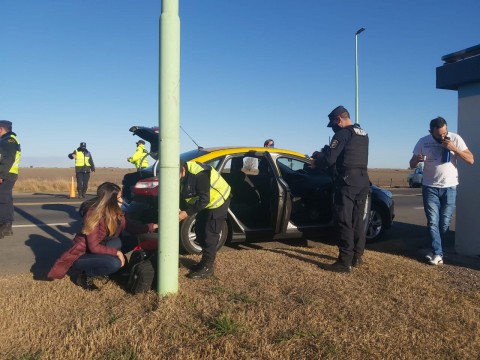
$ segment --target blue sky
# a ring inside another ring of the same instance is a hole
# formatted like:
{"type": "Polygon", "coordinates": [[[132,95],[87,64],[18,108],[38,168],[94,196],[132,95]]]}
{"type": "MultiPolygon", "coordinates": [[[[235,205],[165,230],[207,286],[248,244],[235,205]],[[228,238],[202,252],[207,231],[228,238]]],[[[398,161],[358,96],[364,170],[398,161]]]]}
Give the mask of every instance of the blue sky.
{"type": "MultiPolygon", "coordinates": [[[[443,0],[364,1],[342,0],[180,0],[181,44],[181,98],[180,119],[182,127],[202,146],[233,145],[262,145],[265,139],[274,138],[277,147],[286,148],[309,154],[327,144],[333,133],[326,126],[328,113],[339,104],[344,105],[355,118],[355,31],[363,26],[367,29],[358,38],[359,88],[359,120],[370,136],[369,168],[406,168],[416,141],[427,133],[429,121],[440,114],[448,120],[450,131],[457,131],[457,92],[435,89],[435,68],[442,65],[441,56],[480,44],[478,19],[480,4],[478,0],[447,1],[443,0]]],[[[74,166],[66,156],[84,140],[92,153],[97,167],[132,167],[125,159],[134,152],[136,139],[127,130],[133,125],[158,125],[158,63],[160,0],[0,0],[0,119],[11,120],[22,145],[23,166],[74,166]]],[[[195,144],[181,131],[181,151],[191,150],[195,144]]]]}

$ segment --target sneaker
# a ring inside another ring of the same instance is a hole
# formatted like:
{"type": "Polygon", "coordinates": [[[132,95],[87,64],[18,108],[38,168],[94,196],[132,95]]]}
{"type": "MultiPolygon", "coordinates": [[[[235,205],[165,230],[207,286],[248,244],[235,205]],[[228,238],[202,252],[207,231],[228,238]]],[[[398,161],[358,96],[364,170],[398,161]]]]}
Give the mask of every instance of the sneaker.
{"type": "Polygon", "coordinates": [[[439,265],[443,264],[443,257],[440,255],[434,255],[432,259],[429,262],[429,264],[434,265],[439,265]]]}
{"type": "Polygon", "coordinates": [[[431,252],[429,252],[429,253],[425,255],[426,260],[430,262],[434,257],[434,254],[431,252]]]}

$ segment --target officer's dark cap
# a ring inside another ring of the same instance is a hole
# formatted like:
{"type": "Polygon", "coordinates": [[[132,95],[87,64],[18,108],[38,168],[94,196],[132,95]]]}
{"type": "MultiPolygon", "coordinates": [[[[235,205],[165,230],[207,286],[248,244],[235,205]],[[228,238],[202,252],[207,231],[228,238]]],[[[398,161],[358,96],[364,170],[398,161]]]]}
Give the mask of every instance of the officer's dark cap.
{"type": "Polygon", "coordinates": [[[86,148],[86,143],[85,142],[81,142],[80,144],[80,148],[86,148]]]}
{"type": "Polygon", "coordinates": [[[348,110],[344,107],[340,105],[334,109],[332,111],[328,116],[329,120],[327,127],[332,127],[332,125],[334,125],[336,118],[346,112],[347,114],[348,112],[348,110]]]}
{"type": "Polygon", "coordinates": [[[12,127],[12,122],[11,122],[7,120],[0,120],[0,127],[5,128],[11,129],[12,127]]]}
{"type": "Polygon", "coordinates": [[[145,145],[145,141],[143,140],[138,140],[136,144],[139,145],[137,144],[141,144],[145,145]]]}

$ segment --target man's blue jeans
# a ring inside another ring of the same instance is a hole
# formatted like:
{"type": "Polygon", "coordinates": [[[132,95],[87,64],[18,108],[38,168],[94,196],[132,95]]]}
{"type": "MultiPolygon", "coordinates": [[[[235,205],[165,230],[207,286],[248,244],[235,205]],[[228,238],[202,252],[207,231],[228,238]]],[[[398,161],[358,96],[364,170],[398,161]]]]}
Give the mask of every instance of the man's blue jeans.
{"type": "Polygon", "coordinates": [[[456,197],[456,186],[444,188],[439,188],[426,186],[422,186],[422,192],[424,209],[427,219],[428,224],[427,224],[432,244],[432,248],[433,254],[443,256],[442,243],[442,239],[446,241],[446,236],[455,207],[456,197]]]}

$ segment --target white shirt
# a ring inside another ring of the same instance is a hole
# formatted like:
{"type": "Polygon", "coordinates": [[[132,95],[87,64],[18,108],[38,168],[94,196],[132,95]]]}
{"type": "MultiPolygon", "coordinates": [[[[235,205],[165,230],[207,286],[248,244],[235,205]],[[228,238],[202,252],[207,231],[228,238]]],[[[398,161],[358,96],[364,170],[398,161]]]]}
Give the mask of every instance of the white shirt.
{"type": "MultiPolygon", "coordinates": [[[[442,163],[442,154],[444,147],[434,139],[431,134],[420,139],[415,146],[413,152],[414,155],[422,155],[424,158],[424,162],[423,185],[441,188],[450,187],[458,185],[457,155],[453,152],[451,152],[450,161],[446,163],[442,163]]],[[[460,152],[468,149],[463,139],[457,134],[448,131],[448,136],[450,140],[460,152]]]]}

